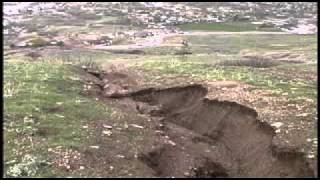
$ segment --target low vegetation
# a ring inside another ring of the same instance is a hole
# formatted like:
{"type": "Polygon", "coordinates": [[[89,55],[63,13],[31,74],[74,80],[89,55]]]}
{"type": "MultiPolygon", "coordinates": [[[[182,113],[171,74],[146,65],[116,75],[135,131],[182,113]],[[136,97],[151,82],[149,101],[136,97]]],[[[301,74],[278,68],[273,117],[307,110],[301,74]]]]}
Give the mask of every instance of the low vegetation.
{"type": "Polygon", "coordinates": [[[278,65],[280,64],[280,62],[269,59],[259,58],[255,59],[251,59],[235,60],[224,61],[220,63],[219,64],[219,65],[226,66],[245,66],[259,68],[266,68],[278,65]]]}
{"type": "Polygon", "coordinates": [[[4,157],[5,173],[7,177],[55,177],[64,176],[64,171],[57,169],[57,165],[53,163],[55,157],[51,150],[55,148],[72,149],[80,152],[90,145],[89,132],[82,128],[90,122],[110,116],[110,111],[102,104],[81,94],[83,86],[79,78],[81,71],[77,68],[73,66],[64,64],[43,62],[29,63],[5,63],[4,74],[4,134],[5,138],[4,147],[4,157]]]}
{"type": "Polygon", "coordinates": [[[142,67],[149,70],[156,70],[161,73],[170,74],[180,75],[207,80],[232,80],[244,82],[262,88],[272,90],[276,96],[276,94],[280,95],[285,94],[290,98],[302,97],[314,99],[315,100],[317,96],[317,91],[316,86],[312,85],[303,83],[305,82],[296,82],[288,81],[277,76],[273,76],[269,74],[264,74],[253,68],[247,67],[233,67],[214,65],[205,64],[200,62],[192,61],[184,61],[177,59],[170,59],[172,60],[160,61],[147,61],[142,64],[142,67]]]}
{"type": "MultiPolygon", "coordinates": [[[[192,23],[188,24],[178,25],[179,28],[185,31],[192,31],[196,30],[207,31],[222,31],[233,32],[252,31],[265,31],[265,29],[258,28],[260,27],[258,26],[250,23],[240,22],[233,22],[231,23],[192,23]]],[[[274,28],[272,29],[268,29],[268,31],[279,31],[279,30],[274,28]]]]}

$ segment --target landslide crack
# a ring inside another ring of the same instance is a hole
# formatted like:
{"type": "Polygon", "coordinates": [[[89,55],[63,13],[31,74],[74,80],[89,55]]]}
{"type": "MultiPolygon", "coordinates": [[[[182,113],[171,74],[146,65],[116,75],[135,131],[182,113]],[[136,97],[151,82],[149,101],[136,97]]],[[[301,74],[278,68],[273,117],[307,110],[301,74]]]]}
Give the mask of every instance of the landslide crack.
{"type": "MultiPolygon", "coordinates": [[[[162,177],[271,177],[315,177],[305,158],[304,154],[288,148],[277,148],[273,143],[273,139],[275,135],[275,130],[267,123],[257,119],[257,112],[253,109],[234,102],[212,100],[205,98],[208,89],[199,84],[160,89],[158,88],[150,88],[139,90],[132,90],[128,87],[124,92],[120,85],[118,91],[108,92],[111,89],[105,88],[102,93],[108,98],[115,98],[121,101],[123,99],[131,99],[136,105],[136,109],[138,113],[146,114],[152,117],[161,117],[167,126],[166,129],[170,129],[169,123],[174,124],[183,129],[181,132],[169,130],[167,133],[176,137],[183,137],[185,139],[176,139],[177,145],[172,147],[165,144],[159,149],[148,152],[142,152],[140,156],[140,160],[153,169],[156,175],[162,177]],[[194,133],[199,134],[204,138],[194,137],[184,137],[187,133],[194,133]]],[[[101,80],[108,83],[109,87],[114,83],[118,84],[129,77],[123,76],[108,75],[113,78],[112,82],[105,76],[100,75],[99,77],[105,77],[101,80]]]]}

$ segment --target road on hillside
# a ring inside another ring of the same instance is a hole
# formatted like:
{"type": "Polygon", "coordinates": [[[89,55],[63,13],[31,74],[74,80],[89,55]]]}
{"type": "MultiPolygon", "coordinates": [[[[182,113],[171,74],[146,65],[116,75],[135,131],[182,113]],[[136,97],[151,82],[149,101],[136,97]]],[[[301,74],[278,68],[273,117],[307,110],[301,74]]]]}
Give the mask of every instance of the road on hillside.
{"type": "MultiPolygon", "coordinates": [[[[291,34],[287,32],[269,32],[255,31],[235,32],[216,32],[196,31],[192,31],[194,32],[174,33],[162,34],[149,37],[140,40],[133,44],[125,45],[114,45],[108,46],[100,45],[92,46],[91,49],[108,50],[120,50],[137,49],[141,49],[151,47],[163,46],[164,39],[169,37],[178,36],[191,36],[212,35],[238,35],[255,34],[259,34],[263,35],[270,34],[291,34]]],[[[165,46],[170,46],[169,44],[165,44],[165,46]]],[[[172,45],[175,46],[177,45],[172,45]]]]}

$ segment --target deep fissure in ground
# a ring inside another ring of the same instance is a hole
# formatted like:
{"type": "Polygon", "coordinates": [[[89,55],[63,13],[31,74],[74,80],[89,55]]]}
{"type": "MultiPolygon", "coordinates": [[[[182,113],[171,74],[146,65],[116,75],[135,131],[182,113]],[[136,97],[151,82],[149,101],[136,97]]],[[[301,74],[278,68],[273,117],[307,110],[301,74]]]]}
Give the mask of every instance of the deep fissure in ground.
{"type": "Polygon", "coordinates": [[[89,72],[100,80],[99,86],[101,91],[101,95],[105,98],[115,98],[125,103],[133,104],[136,112],[149,115],[152,120],[162,125],[168,143],[160,143],[157,148],[140,153],[139,159],[147,165],[152,168],[156,176],[163,177],[314,177],[314,173],[305,159],[304,154],[288,147],[280,147],[274,142],[275,130],[268,123],[257,120],[257,112],[253,109],[234,102],[211,100],[205,97],[207,93],[207,89],[203,86],[199,84],[157,89],[158,88],[150,88],[139,90],[131,87],[132,84],[129,76],[125,74],[111,72],[102,74],[89,72]]]}

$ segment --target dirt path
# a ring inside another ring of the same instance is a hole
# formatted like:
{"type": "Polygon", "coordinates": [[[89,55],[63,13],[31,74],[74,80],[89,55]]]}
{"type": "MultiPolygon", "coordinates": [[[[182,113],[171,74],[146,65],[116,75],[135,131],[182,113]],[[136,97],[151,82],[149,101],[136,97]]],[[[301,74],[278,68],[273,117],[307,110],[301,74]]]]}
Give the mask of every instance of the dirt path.
{"type": "Polygon", "coordinates": [[[113,45],[109,46],[99,45],[93,46],[92,49],[109,50],[119,50],[136,49],[141,49],[145,48],[150,47],[160,46],[164,39],[170,37],[178,35],[179,34],[160,34],[162,35],[158,35],[146,38],[147,39],[141,39],[136,42],[136,43],[128,45],[113,45]]]}
{"type": "Polygon", "coordinates": [[[167,38],[177,36],[192,36],[213,35],[236,35],[259,34],[263,35],[268,34],[289,34],[291,33],[283,32],[263,32],[257,31],[237,32],[214,32],[198,31],[194,31],[192,32],[185,32],[182,34],[175,33],[163,34],[158,35],[149,37],[145,39],[141,39],[135,43],[134,44],[126,45],[114,45],[108,46],[98,45],[91,47],[92,49],[109,50],[114,50],[135,49],[141,49],[150,47],[154,47],[161,46],[165,38],[167,38]]]}
{"type": "Polygon", "coordinates": [[[236,32],[232,32],[218,31],[214,32],[208,31],[210,32],[204,31],[194,31],[192,32],[187,32],[183,35],[251,35],[249,34],[253,35],[257,35],[256,34],[260,35],[283,34],[291,34],[287,32],[270,32],[256,31],[252,31],[236,32]]]}

